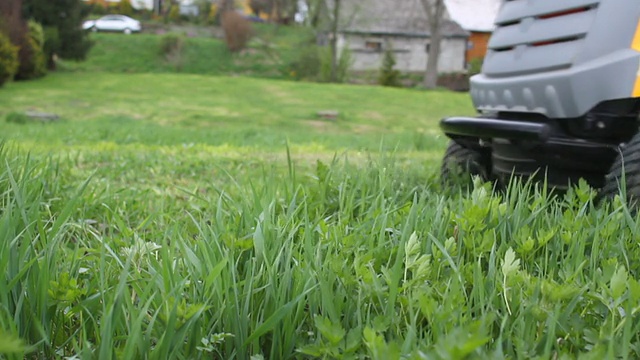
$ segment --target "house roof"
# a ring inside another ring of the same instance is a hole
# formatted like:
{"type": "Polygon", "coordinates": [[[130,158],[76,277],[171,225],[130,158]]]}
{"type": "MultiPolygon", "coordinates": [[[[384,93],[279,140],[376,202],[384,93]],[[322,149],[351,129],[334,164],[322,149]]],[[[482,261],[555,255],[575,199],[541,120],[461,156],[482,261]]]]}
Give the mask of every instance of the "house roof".
{"type": "MultiPolygon", "coordinates": [[[[341,31],[353,33],[388,34],[426,37],[430,37],[426,14],[419,0],[343,0],[341,31]]],[[[442,24],[442,36],[447,37],[467,37],[468,33],[455,21],[445,20],[442,24]]]]}
{"type": "Polygon", "coordinates": [[[489,32],[493,31],[494,27],[494,22],[500,7],[503,1],[501,0],[445,0],[445,4],[448,12],[452,20],[458,23],[464,29],[468,31],[489,32]]]}

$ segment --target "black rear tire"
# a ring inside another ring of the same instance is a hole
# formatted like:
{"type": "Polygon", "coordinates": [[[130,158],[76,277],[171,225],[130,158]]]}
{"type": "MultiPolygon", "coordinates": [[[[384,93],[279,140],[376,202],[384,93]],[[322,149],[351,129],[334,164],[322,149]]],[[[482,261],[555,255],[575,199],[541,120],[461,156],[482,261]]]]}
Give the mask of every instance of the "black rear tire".
{"type": "Polygon", "coordinates": [[[473,176],[478,176],[484,181],[490,180],[490,159],[488,155],[479,151],[467,148],[451,140],[446,150],[441,167],[441,180],[444,186],[459,185],[471,185],[473,176]]]}
{"type": "Polygon", "coordinates": [[[638,199],[640,199],[640,134],[636,134],[621,150],[605,178],[605,184],[600,193],[601,198],[613,199],[616,195],[620,194],[620,188],[624,187],[626,191],[626,197],[629,204],[633,203],[637,204],[638,199]]]}

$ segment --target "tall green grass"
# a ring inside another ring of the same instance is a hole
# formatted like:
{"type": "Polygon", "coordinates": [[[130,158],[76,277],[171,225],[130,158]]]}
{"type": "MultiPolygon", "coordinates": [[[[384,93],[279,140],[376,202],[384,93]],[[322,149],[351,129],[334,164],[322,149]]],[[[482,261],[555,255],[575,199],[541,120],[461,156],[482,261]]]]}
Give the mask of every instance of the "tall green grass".
{"type": "Polygon", "coordinates": [[[561,197],[517,181],[503,193],[493,193],[489,184],[476,183],[471,193],[442,193],[433,178],[418,169],[407,168],[393,156],[381,156],[356,165],[342,158],[309,166],[289,158],[284,168],[267,170],[263,165],[251,171],[250,179],[233,176],[206,192],[183,188],[172,194],[116,188],[95,178],[81,181],[70,170],[70,157],[26,156],[18,150],[4,148],[0,153],[0,240],[0,282],[0,349],[6,358],[101,358],[135,359],[262,358],[279,359],[297,357],[330,358],[573,358],[634,358],[639,356],[638,280],[638,221],[620,201],[595,206],[593,190],[581,185],[561,197]]]}
{"type": "Polygon", "coordinates": [[[0,130],[7,143],[0,151],[0,358],[64,359],[248,359],[325,358],[329,359],[594,358],[640,358],[639,317],[638,217],[619,200],[596,205],[594,191],[582,184],[561,195],[515,181],[505,192],[492,191],[490,184],[475,183],[471,190],[440,188],[436,173],[446,141],[435,128],[439,117],[473,112],[467,97],[459,94],[294,83],[241,78],[159,74],[62,74],[29,83],[11,83],[1,91],[0,108],[6,114],[33,108],[57,113],[63,118],[54,124],[0,122],[0,130]],[[334,108],[342,113],[334,123],[314,118],[317,110],[334,108]]]}

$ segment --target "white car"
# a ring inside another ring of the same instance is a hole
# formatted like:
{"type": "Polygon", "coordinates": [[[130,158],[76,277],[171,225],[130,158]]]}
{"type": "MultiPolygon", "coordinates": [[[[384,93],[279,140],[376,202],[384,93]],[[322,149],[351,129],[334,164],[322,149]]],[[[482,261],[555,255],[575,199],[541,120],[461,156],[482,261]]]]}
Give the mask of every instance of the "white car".
{"type": "Polygon", "coordinates": [[[82,26],[84,30],[90,30],[95,32],[100,31],[111,31],[122,32],[125,34],[130,34],[133,32],[137,32],[141,31],[141,25],[139,21],[123,15],[107,15],[95,20],[85,21],[82,26]]]}

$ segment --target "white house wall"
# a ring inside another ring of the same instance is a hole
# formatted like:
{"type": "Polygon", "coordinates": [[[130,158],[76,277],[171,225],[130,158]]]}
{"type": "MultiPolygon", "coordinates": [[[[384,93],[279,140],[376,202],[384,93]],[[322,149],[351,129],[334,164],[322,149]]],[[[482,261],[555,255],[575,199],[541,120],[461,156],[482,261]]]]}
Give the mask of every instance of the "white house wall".
{"type": "Polygon", "coordinates": [[[154,1],[152,0],[132,0],[131,2],[133,7],[137,8],[138,9],[153,9],[154,3],[154,1]]]}
{"type": "Polygon", "coordinates": [[[153,9],[154,4],[153,0],[132,0],[131,2],[133,7],[134,7],[137,9],[153,9]]]}
{"type": "MultiPolygon", "coordinates": [[[[410,37],[383,37],[352,35],[341,35],[337,44],[341,50],[346,46],[351,50],[354,62],[351,68],[356,71],[378,70],[381,66],[386,44],[390,41],[396,61],[396,69],[405,72],[421,72],[426,69],[427,55],[426,47],[429,40],[424,38],[410,37]],[[382,43],[381,51],[367,49],[367,43],[382,43]]],[[[464,63],[467,39],[463,38],[450,38],[442,40],[439,62],[439,72],[443,73],[452,72],[461,72],[465,70],[464,63]]]]}
{"type": "MultiPolygon", "coordinates": [[[[154,0],[130,0],[132,7],[136,9],[146,9],[150,10],[153,9],[154,0]]],[[[107,2],[114,3],[118,3],[121,1],[119,0],[106,0],[107,2]]],[[[90,1],[88,0],[83,0],[86,1],[90,1]]]]}

